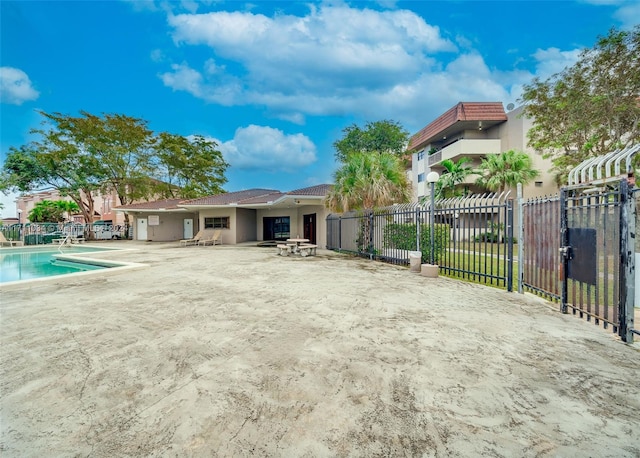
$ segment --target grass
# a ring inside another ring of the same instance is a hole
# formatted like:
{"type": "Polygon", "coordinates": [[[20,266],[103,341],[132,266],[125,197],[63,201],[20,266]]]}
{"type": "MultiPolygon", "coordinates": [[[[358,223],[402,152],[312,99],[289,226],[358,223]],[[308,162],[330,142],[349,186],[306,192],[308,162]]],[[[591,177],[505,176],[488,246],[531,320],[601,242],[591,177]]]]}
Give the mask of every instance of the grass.
{"type": "MultiPolygon", "coordinates": [[[[507,263],[501,253],[500,258],[496,254],[477,252],[458,252],[445,253],[439,262],[440,266],[440,274],[452,278],[457,278],[476,283],[497,287],[502,289],[506,289],[507,263]]],[[[514,260],[513,265],[512,276],[514,289],[517,289],[517,278],[518,264],[514,260]]]]}

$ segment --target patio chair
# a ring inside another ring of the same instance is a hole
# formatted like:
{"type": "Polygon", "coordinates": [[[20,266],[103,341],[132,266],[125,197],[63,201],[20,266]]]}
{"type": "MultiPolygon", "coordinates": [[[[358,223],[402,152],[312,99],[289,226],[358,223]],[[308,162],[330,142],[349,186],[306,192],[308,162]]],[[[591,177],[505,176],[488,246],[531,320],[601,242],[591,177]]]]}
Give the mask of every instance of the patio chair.
{"type": "Polygon", "coordinates": [[[222,231],[218,229],[212,232],[210,237],[204,237],[200,239],[197,243],[200,245],[206,246],[208,244],[217,245],[215,244],[220,244],[222,243],[221,239],[221,235],[222,231]]]}
{"type": "Polygon", "coordinates": [[[2,232],[0,232],[0,246],[24,246],[24,242],[20,241],[7,240],[2,232]]]}
{"type": "Polygon", "coordinates": [[[193,238],[189,239],[183,239],[179,241],[180,245],[183,246],[196,245],[205,235],[205,230],[199,230],[193,238]]]}

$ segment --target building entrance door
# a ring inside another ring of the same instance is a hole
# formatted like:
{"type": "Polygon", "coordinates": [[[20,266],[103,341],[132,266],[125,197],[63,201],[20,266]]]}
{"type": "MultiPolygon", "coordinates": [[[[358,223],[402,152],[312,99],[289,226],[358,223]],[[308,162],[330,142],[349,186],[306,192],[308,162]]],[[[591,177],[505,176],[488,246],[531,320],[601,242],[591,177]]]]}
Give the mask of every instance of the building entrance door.
{"type": "Polygon", "coordinates": [[[137,220],[136,233],[137,237],[135,238],[138,240],[144,240],[146,241],[148,236],[147,231],[147,219],[145,218],[138,218],[137,220]]]}
{"type": "Polygon", "coordinates": [[[304,238],[309,239],[311,244],[316,244],[316,213],[313,214],[303,215],[303,230],[304,238]]]}
{"type": "Polygon", "coordinates": [[[183,239],[189,239],[193,238],[193,219],[184,219],[183,222],[183,239]]]}

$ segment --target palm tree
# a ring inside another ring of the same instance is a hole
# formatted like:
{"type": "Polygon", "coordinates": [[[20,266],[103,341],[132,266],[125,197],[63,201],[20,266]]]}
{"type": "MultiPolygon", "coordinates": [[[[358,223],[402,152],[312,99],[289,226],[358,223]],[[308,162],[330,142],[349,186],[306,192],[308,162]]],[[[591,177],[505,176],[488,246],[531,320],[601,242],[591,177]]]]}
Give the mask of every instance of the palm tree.
{"type": "MultiPolygon", "coordinates": [[[[342,167],[337,170],[334,175],[334,184],[325,199],[325,205],[333,211],[342,212],[353,210],[359,210],[368,216],[377,208],[408,201],[411,193],[409,183],[400,158],[388,152],[375,153],[369,152],[354,152],[345,158],[342,167]]],[[[369,217],[361,218],[361,224],[357,242],[358,247],[361,252],[372,252],[373,248],[371,241],[371,221],[369,217]]]]}
{"type": "Polygon", "coordinates": [[[492,191],[502,192],[508,187],[514,187],[519,183],[526,184],[530,182],[538,176],[540,172],[533,168],[531,158],[525,153],[511,150],[497,154],[488,155],[481,163],[479,167],[479,174],[482,176],[477,180],[477,184],[485,187],[492,191]]]}
{"type": "Polygon", "coordinates": [[[408,201],[410,197],[411,191],[408,180],[399,158],[388,152],[384,152],[377,154],[357,152],[349,155],[341,167],[334,173],[334,183],[325,200],[325,205],[333,211],[340,212],[354,210],[367,210],[408,201]]]}
{"type": "Polygon", "coordinates": [[[80,211],[79,206],[73,201],[59,200],[53,202],[54,206],[58,209],[65,214],[67,220],[71,220],[71,215],[80,211]]]}
{"type": "Polygon", "coordinates": [[[466,156],[455,162],[449,159],[444,160],[439,164],[446,169],[436,184],[436,198],[450,197],[455,195],[455,189],[458,184],[463,183],[467,176],[473,173],[473,169],[468,165],[472,160],[466,156]]]}

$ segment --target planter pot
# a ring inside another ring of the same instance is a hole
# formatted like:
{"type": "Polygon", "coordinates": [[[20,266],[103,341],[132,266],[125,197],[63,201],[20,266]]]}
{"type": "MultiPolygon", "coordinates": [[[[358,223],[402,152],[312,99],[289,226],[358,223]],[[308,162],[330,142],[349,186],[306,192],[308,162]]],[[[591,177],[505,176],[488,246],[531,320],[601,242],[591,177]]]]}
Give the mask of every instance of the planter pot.
{"type": "Polygon", "coordinates": [[[438,277],[439,269],[439,265],[423,264],[421,266],[421,275],[425,277],[432,278],[436,278],[438,277]]]}

